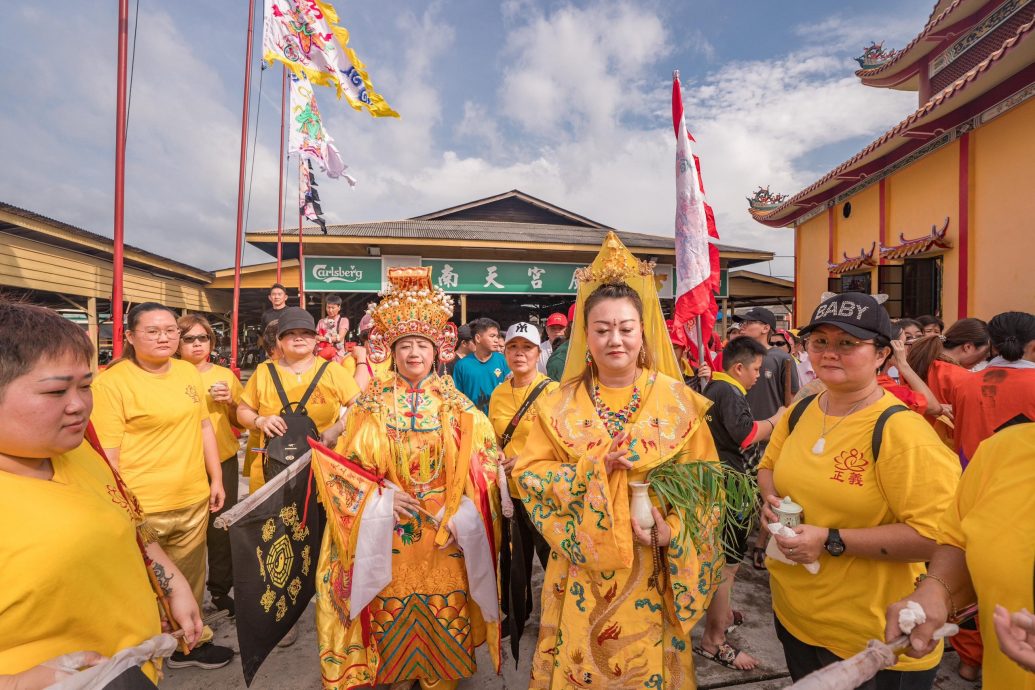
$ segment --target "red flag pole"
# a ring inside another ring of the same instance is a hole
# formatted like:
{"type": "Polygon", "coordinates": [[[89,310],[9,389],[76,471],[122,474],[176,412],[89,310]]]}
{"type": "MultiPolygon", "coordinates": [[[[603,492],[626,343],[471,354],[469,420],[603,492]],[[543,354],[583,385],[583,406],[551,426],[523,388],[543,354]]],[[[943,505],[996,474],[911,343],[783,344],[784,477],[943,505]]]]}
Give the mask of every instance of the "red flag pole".
{"type": "Polygon", "coordinates": [[[128,23],[129,5],[128,0],[119,0],[118,36],[115,169],[113,248],[112,299],[111,306],[113,327],[112,336],[113,358],[121,357],[123,349],[123,307],[124,231],[124,199],[126,132],[128,23]]]}
{"type": "Polygon", "coordinates": [[[241,284],[241,268],[243,245],[243,220],[245,197],[245,178],[248,130],[248,118],[250,98],[250,72],[252,56],[254,13],[254,0],[248,0],[248,16],[243,100],[237,213],[236,222],[234,287],[233,294],[233,307],[231,323],[231,368],[237,371],[238,351],[240,294],[241,284]]]}
{"type": "Polygon", "coordinates": [[[285,146],[285,126],[287,91],[287,67],[282,65],[282,89],[280,143],[279,179],[278,188],[278,217],[276,282],[281,283],[283,222],[284,188],[285,146]]]}
{"type": "Polygon", "coordinates": [[[303,265],[304,261],[303,248],[303,216],[301,212],[299,214],[298,237],[298,242],[299,266],[298,270],[299,282],[299,306],[304,309],[306,308],[305,303],[304,280],[304,270],[303,265]]]}

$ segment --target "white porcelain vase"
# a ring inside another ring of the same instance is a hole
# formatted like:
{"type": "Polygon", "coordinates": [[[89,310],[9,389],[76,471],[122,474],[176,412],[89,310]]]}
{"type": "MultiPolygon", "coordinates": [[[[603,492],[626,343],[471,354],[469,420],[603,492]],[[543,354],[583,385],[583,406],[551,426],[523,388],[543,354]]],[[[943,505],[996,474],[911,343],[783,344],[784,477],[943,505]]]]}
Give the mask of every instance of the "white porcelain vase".
{"type": "Polygon", "coordinates": [[[631,517],[641,529],[648,530],[654,526],[655,522],[652,510],[652,504],[648,494],[649,482],[629,482],[630,494],[630,509],[631,517]]]}

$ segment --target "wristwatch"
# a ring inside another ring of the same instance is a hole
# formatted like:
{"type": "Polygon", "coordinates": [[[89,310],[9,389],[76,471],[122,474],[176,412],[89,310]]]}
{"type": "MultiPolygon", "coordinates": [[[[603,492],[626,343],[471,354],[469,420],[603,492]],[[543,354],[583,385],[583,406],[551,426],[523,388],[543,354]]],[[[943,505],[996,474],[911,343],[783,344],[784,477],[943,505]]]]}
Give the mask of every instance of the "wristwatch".
{"type": "Polygon", "coordinates": [[[829,554],[834,557],[839,557],[845,552],[845,545],[840,535],[839,530],[832,528],[828,530],[828,535],[824,545],[824,547],[829,554]]]}

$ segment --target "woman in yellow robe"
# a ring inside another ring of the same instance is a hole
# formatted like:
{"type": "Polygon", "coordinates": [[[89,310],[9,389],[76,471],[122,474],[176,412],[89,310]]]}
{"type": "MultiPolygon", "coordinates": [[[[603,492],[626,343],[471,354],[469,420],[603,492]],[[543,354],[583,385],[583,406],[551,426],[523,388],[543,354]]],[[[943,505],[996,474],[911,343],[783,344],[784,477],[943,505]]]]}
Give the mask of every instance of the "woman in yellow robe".
{"type": "Polygon", "coordinates": [[[637,262],[611,232],[592,268],[583,271],[569,355],[562,387],[538,402],[539,416],[513,471],[521,500],[552,549],[543,587],[541,623],[529,687],[534,689],[623,688],[687,689],[695,687],[690,631],[704,611],[722,565],[722,553],[715,548],[716,506],[706,504],[685,526],[676,510],[659,512],[660,502],[650,489],[656,529],[653,533],[636,527],[630,516],[629,483],[648,480],[650,472],[664,465],[689,463],[711,470],[719,460],[703,414],[709,403],[682,383],[661,314],[650,266],[637,262]]]}
{"type": "Polygon", "coordinates": [[[325,534],[317,576],[318,600],[317,623],[324,688],[336,690],[385,683],[408,689],[417,680],[423,688],[451,689],[476,671],[475,647],[487,641],[498,673],[499,667],[499,604],[495,568],[499,534],[497,470],[498,453],[491,423],[453,385],[451,379],[433,373],[439,350],[452,351],[448,319],[452,312],[451,299],[430,284],[430,268],[400,268],[389,271],[389,289],[372,313],[374,325],[369,353],[375,361],[392,353],[394,374],[373,382],[350,410],[337,447],[346,460],[395,486],[390,582],[359,610],[354,610],[353,586],[364,574],[355,572],[360,528],[367,515],[341,513],[342,495],[357,495],[353,488],[342,491],[348,475],[317,470],[317,483],[332,524],[325,534]],[[486,548],[476,566],[470,553],[458,549],[458,515],[465,512],[486,548]],[[482,586],[472,591],[472,578],[482,586]]]}

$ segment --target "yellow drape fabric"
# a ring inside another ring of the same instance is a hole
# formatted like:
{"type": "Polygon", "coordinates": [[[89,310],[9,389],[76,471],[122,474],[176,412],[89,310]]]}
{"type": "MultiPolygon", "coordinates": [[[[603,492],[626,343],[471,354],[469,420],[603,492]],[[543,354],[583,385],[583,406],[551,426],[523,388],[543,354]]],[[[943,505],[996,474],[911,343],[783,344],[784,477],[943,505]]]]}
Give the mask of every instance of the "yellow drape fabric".
{"type": "MultiPolygon", "coordinates": [[[[660,590],[647,587],[654,566],[651,549],[634,542],[630,520],[628,481],[644,481],[649,471],[667,462],[719,461],[708,427],[701,421],[709,403],[677,380],[655,372],[643,372],[635,383],[642,393],[640,409],[625,428],[630,434],[632,470],[606,473],[603,460],[612,442],[584,386],[563,386],[538,403],[539,415],[513,472],[518,484],[518,496],[552,549],[544,583],[540,632],[532,665],[531,689],[560,690],[592,679],[594,686],[621,688],[695,688],[690,631],[704,611],[721,570],[722,556],[712,545],[699,550],[688,540],[669,545],[661,566],[660,590]]],[[[600,390],[605,403],[614,410],[630,402],[633,388],[600,390]]],[[[676,534],[681,524],[674,514],[665,518],[676,534]]]]}
{"type": "MultiPolygon", "coordinates": [[[[324,687],[331,690],[414,679],[427,683],[444,682],[447,688],[452,681],[474,675],[474,648],[486,641],[495,664],[499,669],[499,629],[496,623],[486,624],[469,592],[463,554],[454,546],[442,548],[449,536],[445,526],[436,528],[423,514],[396,525],[393,536],[392,581],[363,612],[350,610],[349,593],[360,520],[339,520],[326,530],[317,575],[317,627],[324,687]],[[364,615],[368,615],[370,639],[363,641],[364,615]]],[[[451,379],[432,375],[414,387],[395,377],[374,382],[350,409],[336,450],[352,462],[387,479],[418,499],[429,514],[443,513],[442,525],[446,524],[466,495],[492,527],[494,543],[499,541],[498,490],[496,479],[498,455],[493,430],[486,417],[453,387],[451,379]],[[488,493],[487,514],[480,486],[488,493]]],[[[324,505],[334,505],[334,493],[342,490],[339,485],[332,491],[317,482],[324,505]]]]}

